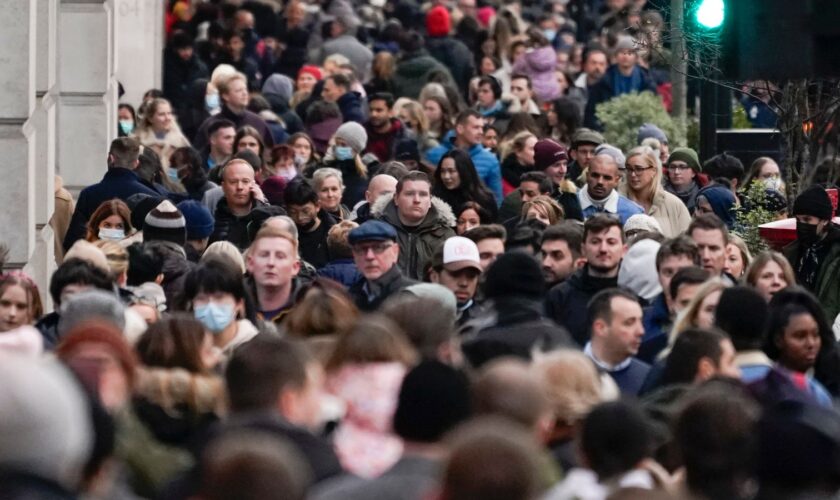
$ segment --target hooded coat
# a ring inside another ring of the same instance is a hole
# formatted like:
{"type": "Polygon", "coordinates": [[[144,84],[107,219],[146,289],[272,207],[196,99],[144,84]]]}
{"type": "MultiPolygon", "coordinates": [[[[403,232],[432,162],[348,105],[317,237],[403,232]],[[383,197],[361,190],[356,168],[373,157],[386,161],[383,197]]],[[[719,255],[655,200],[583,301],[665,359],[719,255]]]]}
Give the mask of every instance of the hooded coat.
{"type": "Polygon", "coordinates": [[[268,77],[263,85],[262,92],[275,114],[282,119],[285,129],[288,134],[292,134],[303,131],[303,123],[299,116],[290,108],[290,103],[294,89],[294,82],[288,76],[280,74],[273,74],[268,77]]]}
{"type": "Polygon", "coordinates": [[[437,60],[431,56],[424,50],[419,51],[405,54],[398,64],[392,79],[393,83],[395,97],[406,97],[412,99],[418,99],[420,92],[425,84],[429,82],[430,74],[434,72],[441,72],[445,74],[450,82],[454,82],[449,70],[437,60]]]}
{"type": "Polygon", "coordinates": [[[557,61],[557,56],[555,50],[550,46],[546,46],[528,51],[514,63],[512,74],[522,73],[531,78],[534,94],[537,100],[541,102],[549,102],[561,97],[561,91],[555,74],[557,61]]]}
{"type": "Polygon", "coordinates": [[[411,279],[422,280],[426,264],[430,262],[435,251],[450,237],[455,235],[454,228],[456,220],[451,208],[438,198],[433,197],[429,211],[424,219],[417,227],[410,230],[400,222],[396,205],[393,201],[393,195],[383,195],[373,204],[372,213],[374,217],[392,225],[397,231],[397,241],[400,249],[398,265],[403,275],[411,279]]]}

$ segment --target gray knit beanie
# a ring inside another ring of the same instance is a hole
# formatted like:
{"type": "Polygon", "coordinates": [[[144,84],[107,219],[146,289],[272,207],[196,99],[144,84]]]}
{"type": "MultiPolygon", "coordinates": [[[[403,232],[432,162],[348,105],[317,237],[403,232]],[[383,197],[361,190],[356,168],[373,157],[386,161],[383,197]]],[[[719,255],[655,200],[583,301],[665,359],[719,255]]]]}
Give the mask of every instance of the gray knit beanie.
{"type": "Polygon", "coordinates": [[[343,140],[357,153],[361,153],[366,147],[368,138],[365,130],[363,126],[355,122],[346,122],[338,128],[334,135],[335,138],[339,138],[343,140]]]}

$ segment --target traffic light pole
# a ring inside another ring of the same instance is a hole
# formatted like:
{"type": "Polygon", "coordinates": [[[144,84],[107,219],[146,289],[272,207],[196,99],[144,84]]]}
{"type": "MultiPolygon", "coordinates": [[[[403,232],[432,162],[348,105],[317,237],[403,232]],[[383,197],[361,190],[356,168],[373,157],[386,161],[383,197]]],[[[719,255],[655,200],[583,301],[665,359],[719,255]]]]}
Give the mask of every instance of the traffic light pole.
{"type": "Polygon", "coordinates": [[[700,160],[705,160],[718,153],[716,135],[718,129],[728,129],[732,127],[732,95],[731,90],[708,80],[702,80],[701,84],[700,107],[700,160]]]}

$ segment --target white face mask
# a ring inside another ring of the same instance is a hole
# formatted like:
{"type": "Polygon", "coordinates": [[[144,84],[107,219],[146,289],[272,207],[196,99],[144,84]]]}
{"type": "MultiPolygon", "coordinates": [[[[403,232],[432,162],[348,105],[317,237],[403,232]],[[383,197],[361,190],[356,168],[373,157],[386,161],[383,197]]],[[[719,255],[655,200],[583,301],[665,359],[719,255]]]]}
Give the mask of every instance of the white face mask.
{"type": "Polygon", "coordinates": [[[123,229],[118,229],[100,228],[98,234],[99,240],[109,240],[116,241],[121,240],[125,238],[125,233],[123,229]]]}
{"type": "Polygon", "coordinates": [[[767,189],[773,189],[777,191],[781,191],[782,182],[781,178],[777,177],[771,177],[763,179],[764,184],[767,189]]]}

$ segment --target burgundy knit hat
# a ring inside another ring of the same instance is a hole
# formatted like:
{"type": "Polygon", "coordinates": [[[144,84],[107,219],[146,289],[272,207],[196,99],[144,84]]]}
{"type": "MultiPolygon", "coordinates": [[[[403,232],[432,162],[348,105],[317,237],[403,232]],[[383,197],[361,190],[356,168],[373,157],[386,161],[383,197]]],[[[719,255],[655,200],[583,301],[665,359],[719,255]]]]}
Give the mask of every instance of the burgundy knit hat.
{"type": "Polygon", "coordinates": [[[566,148],[562,145],[551,139],[541,139],[534,145],[534,165],[536,169],[543,170],[548,167],[561,160],[568,159],[566,148]]]}
{"type": "Polygon", "coordinates": [[[261,190],[271,205],[279,206],[283,206],[283,197],[285,188],[287,184],[286,180],[284,178],[277,176],[270,176],[262,183],[261,190]]]}
{"type": "Polygon", "coordinates": [[[426,17],[426,24],[427,34],[430,36],[445,36],[449,34],[451,29],[451,24],[450,15],[446,8],[439,5],[429,10],[426,17]]]}

